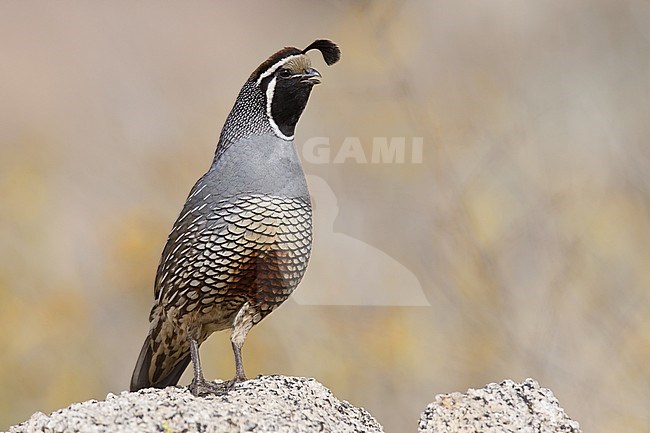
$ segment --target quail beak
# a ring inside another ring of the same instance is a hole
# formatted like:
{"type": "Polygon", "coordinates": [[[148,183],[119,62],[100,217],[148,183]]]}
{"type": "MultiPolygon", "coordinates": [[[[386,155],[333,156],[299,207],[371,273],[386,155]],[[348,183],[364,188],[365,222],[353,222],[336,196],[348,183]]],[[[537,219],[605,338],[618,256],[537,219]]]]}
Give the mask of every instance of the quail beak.
{"type": "Polygon", "coordinates": [[[321,79],[322,77],[321,75],[316,69],[312,68],[308,68],[302,76],[301,82],[314,85],[317,84],[321,83],[321,79]]]}

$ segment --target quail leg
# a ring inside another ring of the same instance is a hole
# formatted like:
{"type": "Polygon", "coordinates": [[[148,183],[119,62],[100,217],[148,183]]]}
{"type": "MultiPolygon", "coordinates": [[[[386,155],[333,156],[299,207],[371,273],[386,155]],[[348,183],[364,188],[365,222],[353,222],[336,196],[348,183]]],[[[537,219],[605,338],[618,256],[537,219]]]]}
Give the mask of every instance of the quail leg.
{"type": "Polygon", "coordinates": [[[215,383],[206,381],[203,375],[200,362],[198,342],[195,339],[191,338],[189,339],[190,345],[191,357],[194,370],[194,377],[189,387],[189,389],[194,396],[200,396],[208,394],[219,394],[223,393],[224,389],[215,383]]]}
{"type": "Polygon", "coordinates": [[[232,390],[236,384],[247,380],[244,372],[242,356],[241,350],[248,332],[252,327],[256,319],[260,316],[251,305],[247,302],[240,310],[234,320],[233,325],[233,331],[231,337],[231,344],[234,352],[236,373],[235,377],[225,384],[227,390],[232,390]]]}
{"type": "Polygon", "coordinates": [[[224,383],[227,391],[233,390],[236,384],[247,380],[244,372],[241,351],[241,346],[239,346],[233,342],[232,346],[235,358],[235,362],[236,374],[234,378],[224,383]]]}

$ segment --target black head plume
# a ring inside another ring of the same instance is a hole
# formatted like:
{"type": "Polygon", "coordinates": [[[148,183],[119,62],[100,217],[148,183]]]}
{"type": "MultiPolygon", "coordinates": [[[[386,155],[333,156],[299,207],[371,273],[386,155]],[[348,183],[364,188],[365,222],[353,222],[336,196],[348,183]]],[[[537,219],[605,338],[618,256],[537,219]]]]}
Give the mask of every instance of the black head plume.
{"type": "Polygon", "coordinates": [[[340,50],[336,44],[329,40],[319,39],[310,44],[309,46],[302,50],[302,53],[305,54],[312,49],[316,49],[320,51],[327,65],[331,66],[340,60],[341,55],[340,50]]]}

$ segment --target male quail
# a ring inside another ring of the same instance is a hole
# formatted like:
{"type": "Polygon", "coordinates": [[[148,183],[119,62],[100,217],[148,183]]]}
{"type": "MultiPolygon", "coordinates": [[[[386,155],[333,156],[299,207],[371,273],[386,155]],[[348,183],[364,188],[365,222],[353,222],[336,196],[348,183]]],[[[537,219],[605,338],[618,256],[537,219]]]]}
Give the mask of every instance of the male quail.
{"type": "Polygon", "coordinates": [[[131,391],[149,387],[160,388],[176,384],[191,360],[194,367],[194,379],[189,387],[194,395],[224,391],[245,378],[241,350],[248,331],[288,298],[304,275],[310,253],[312,237],[310,197],[301,165],[293,143],[294,129],[306,105],[313,86],[320,83],[321,74],[311,66],[307,51],[318,49],[329,66],[340,59],[339,48],[330,40],[317,40],[303,50],[292,47],[282,49],[263,62],[245,82],[223,127],[211,167],[195,184],[167,240],[155,278],[155,301],[149,317],[150,329],[139,356],[131,381],[131,391]],[[224,388],[204,379],[200,366],[199,347],[213,332],[232,328],[231,341],[235,357],[236,375],[224,388]]]}

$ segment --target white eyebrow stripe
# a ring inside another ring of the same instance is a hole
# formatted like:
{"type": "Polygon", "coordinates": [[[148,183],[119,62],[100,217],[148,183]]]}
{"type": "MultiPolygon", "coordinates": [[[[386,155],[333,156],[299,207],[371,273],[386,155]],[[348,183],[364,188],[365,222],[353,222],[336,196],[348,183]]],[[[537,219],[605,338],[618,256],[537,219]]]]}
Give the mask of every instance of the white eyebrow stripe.
{"type": "Polygon", "coordinates": [[[272,74],[280,67],[285,64],[292,59],[298,57],[302,56],[304,54],[295,54],[297,55],[293,55],[286,57],[279,61],[268,69],[263,73],[262,73],[256,82],[258,86],[264,78],[267,77],[272,74]]]}

